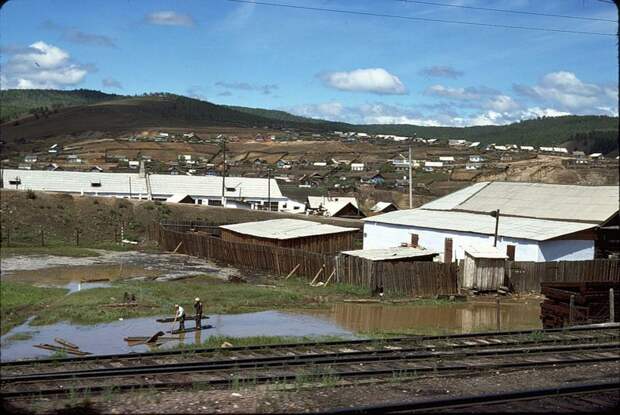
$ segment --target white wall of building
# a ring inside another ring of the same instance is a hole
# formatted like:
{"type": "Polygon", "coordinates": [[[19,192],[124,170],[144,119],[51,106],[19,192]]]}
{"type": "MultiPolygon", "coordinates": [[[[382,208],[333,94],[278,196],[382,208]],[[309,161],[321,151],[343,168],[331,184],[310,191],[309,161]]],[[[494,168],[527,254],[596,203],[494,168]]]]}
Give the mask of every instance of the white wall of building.
{"type": "MultiPolygon", "coordinates": [[[[439,253],[443,255],[445,238],[453,238],[453,259],[464,259],[464,247],[469,246],[493,246],[493,236],[463,232],[379,223],[365,222],[364,229],[363,249],[371,249],[397,247],[403,242],[410,243],[412,233],[418,234],[419,245],[425,248],[439,253]]],[[[505,237],[499,236],[497,244],[498,249],[506,253],[507,245],[515,245],[515,261],[539,261],[576,260],[586,260],[594,258],[594,241],[578,240],[560,240],[541,242],[530,240],[505,237]]]]}

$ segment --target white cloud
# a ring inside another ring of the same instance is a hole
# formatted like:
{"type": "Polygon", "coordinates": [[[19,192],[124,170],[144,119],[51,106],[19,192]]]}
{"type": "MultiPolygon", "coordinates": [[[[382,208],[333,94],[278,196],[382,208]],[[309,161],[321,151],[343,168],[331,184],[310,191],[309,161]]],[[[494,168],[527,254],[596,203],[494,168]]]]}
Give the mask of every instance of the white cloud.
{"type": "Polygon", "coordinates": [[[487,108],[494,111],[504,112],[518,109],[520,106],[512,97],[505,95],[498,95],[489,99],[484,105],[487,108]]]}
{"type": "Polygon", "coordinates": [[[537,102],[550,103],[566,111],[577,114],[585,114],[600,113],[600,108],[609,108],[608,114],[618,114],[618,90],[617,86],[604,85],[582,82],[573,72],[562,71],[545,74],[535,86],[519,85],[514,85],[514,91],[537,102]]]}
{"type": "Polygon", "coordinates": [[[39,40],[27,48],[12,54],[3,68],[2,89],[15,88],[21,89],[32,88],[49,88],[54,89],[73,86],[82,82],[89,71],[87,66],[77,64],[71,61],[69,53],[62,49],[39,40]]]}
{"type": "Polygon", "coordinates": [[[472,100],[479,99],[481,95],[470,89],[462,88],[452,88],[437,84],[431,86],[426,89],[425,94],[453,99],[464,100],[472,100]]]}
{"type": "Polygon", "coordinates": [[[147,14],[145,18],[147,22],[157,25],[174,26],[180,26],[191,27],[195,25],[195,21],[191,15],[178,13],[174,11],[166,10],[168,11],[158,11],[147,14]]]}
{"type": "Polygon", "coordinates": [[[402,95],[407,93],[407,89],[398,77],[381,68],[369,68],[367,69],[358,69],[347,72],[334,72],[323,74],[321,78],[326,86],[343,91],[351,91],[368,92],[378,94],[387,94],[402,95]]]}

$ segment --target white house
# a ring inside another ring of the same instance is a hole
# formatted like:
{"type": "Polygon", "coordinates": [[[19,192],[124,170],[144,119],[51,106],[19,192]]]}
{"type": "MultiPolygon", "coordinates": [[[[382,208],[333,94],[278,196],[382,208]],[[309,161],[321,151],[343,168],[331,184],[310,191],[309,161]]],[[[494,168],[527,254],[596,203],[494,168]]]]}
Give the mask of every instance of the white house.
{"type": "Polygon", "coordinates": [[[484,161],[484,158],[480,155],[470,155],[469,157],[469,161],[473,163],[480,163],[484,161]]]}
{"type": "Polygon", "coordinates": [[[533,151],[536,149],[532,146],[522,146],[524,145],[520,146],[520,149],[524,151],[533,151]]]}
{"type": "Polygon", "coordinates": [[[567,148],[558,147],[554,147],[553,150],[554,152],[558,153],[567,154],[569,153],[567,148]]]}
{"type": "Polygon", "coordinates": [[[325,167],[327,166],[327,162],[323,161],[316,161],[318,162],[314,162],[313,165],[315,167],[325,167]]]}
{"type": "Polygon", "coordinates": [[[540,148],[539,146],[539,150],[545,152],[552,152],[554,151],[553,149],[555,148],[551,147],[545,147],[541,146],[540,148]]]}
{"type": "Polygon", "coordinates": [[[455,158],[452,156],[440,156],[439,159],[442,162],[451,163],[455,161],[455,158]]]}
{"type": "Polygon", "coordinates": [[[36,163],[38,159],[36,155],[26,155],[24,158],[24,162],[27,163],[36,163]]]}
{"type": "Polygon", "coordinates": [[[595,228],[617,217],[619,194],[617,186],[590,186],[558,185],[534,183],[481,182],[426,204],[417,209],[396,211],[364,219],[364,249],[373,249],[394,247],[411,240],[411,234],[417,234],[420,246],[442,253],[446,238],[452,238],[453,258],[462,259],[464,255],[463,249],[467,246],[493,246],[496,219],[488,213],[499,208],[500,212],[497,247],[505,253],[509,244],[515,246],[515,261],[589,260],[594,258],[596,238],[595,228]]]}
{"type": "Polygon", "coordinates": [[[441,168],[444,166],[444,162],[440,161],[424,161],[424,167],[437,168],[441,168]]]}
{"type": "Polygon", "coordinates": [[[364,163],[350,163],[351,171],[364,171],[365,166],[364,163]]]}
{"type": "Polygon", "coordinates": [[[480,142],[474,142],[470,144],[469,147],[470,148],[477,148],[480,144],[480,142]]]}
{"type": "Polygon", "coordinates": [[[510,149],[506,146],[502,145],[496,145],[494,146],[495,150],[502,151],[507,151],[510,149]]]}

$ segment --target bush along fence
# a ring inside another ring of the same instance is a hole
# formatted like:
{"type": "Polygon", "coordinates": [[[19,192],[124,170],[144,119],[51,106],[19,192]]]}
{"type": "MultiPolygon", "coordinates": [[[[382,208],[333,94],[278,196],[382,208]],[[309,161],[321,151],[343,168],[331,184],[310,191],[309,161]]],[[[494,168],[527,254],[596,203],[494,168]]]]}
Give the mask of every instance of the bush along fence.
{"type": "Polygon", "coordinates": [[[457,265],[429,262],[394,263],[386,262],[374,262],[359,258],[342,255],[338,253],[327,254],[249,243],[225,241],[197,228],[192,232],[183,232],[174,227],[169,227],[164,224],[153,224],[148,231],[147,237],[157,241],[162,250],[190,255],[217,261],[241,268],[264,271],[287,277],[294,275],[314,282],[351,284],[372,290],[382,286],[385,292],[401,295],[420,296],[431,296],[457,293],[457,265]]]}
{"type": "Polygon", "coordinates": [[[0,242],[3,247],[36,247],[59,246],[79,246],[90,247],[99,245],[120,244],[123,239],[137,239],[138,233],[127,223],[119,223],[111,228],[109,232],[97,232],[99,233],[86,232],[82,229],[77,227],[60,232],[52,227],[47,227],[3,225],[0,231],[0,242]]]}

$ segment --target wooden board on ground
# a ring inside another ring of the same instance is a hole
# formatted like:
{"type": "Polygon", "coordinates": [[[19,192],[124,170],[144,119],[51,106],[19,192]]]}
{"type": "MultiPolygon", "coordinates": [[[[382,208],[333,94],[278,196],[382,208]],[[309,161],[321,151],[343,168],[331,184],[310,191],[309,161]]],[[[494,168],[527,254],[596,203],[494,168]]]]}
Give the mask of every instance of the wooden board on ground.
{"type": "Polygon", "coordinates": [[[64,339],[60,338],[55,338],[54,341],[64,347],[77,350],[79,349],[79,346],[76,345],[64,339]]]}
{"type": "Polygon", "coordinates": [[[167,333],[172,334],[180,334],[185,333],[194,332],[198,330],[203,330],[213,328],[213,326],[209,325],[205,325],[198,329],[194,328],[196,327],[186,328],[187,329],[181,331],[177,330],[168,331],[167,333]]]}
{"type": "Polygon", "coordinates": [[[82,356],[91,355],[92,353],[77,350],[68,348],[61,347],[53,345],[47,344],[39,344],[37,345],[32,345],[35,347],[47,350],[58,352],[62,352],[79,356],[82,356]]]}
{"type": "MultiPolygon", "coordinates": [[[[129,342],[145,342],[151,337],[145,336],[129,336],[131,337],[126,337],[125,336],[124,341],[129,342]]],[[[158,343],[160,341],[168,341],[179,340],[179,336],[159,336],[157,339],[158,343]]]]}
{"type": "MultiPolygon", "coordinates": [[[[156,319],[156,322],[161,323],[170,323],[175,321],[175,318],[173,317],[168,317],[170,318],[166,318],[156,319]]],[[[195,316],[191,315],[185,317],[185,321],[194,320],[195,320],[195,316]]],[[[209,317],[207,316],[202,316],[202,319],[209,319],[209,317]]]]}

